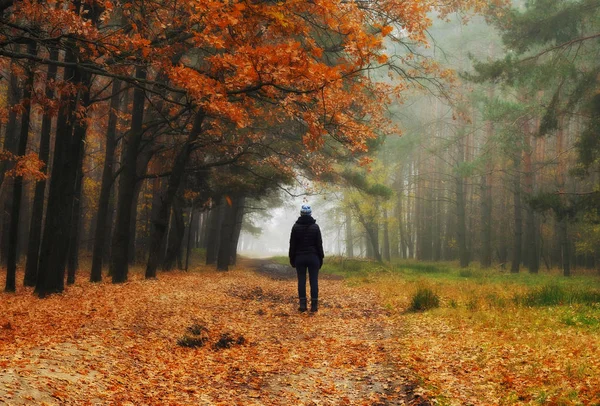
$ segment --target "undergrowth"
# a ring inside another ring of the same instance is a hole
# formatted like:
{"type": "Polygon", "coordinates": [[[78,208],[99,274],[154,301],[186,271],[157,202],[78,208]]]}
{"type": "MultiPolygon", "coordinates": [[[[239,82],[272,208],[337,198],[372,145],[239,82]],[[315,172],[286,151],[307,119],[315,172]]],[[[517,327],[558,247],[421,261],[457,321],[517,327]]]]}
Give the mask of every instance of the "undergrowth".
{"type": "Polygon", "coordinates": [[[411,311],[424,311],[439,307],[440,305],[440,299],[437,293],[435,293],[432,289],[424,287],[420,287],[417,291],[412,297],[411,302],[409,309],[411,311]]]}

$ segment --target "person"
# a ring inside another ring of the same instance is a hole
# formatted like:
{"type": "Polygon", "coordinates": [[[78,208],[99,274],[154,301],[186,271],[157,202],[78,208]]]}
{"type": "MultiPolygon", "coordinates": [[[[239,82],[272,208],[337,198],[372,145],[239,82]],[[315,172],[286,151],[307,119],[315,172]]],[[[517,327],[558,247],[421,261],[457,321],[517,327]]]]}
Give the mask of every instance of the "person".
{"type": "Polygon", "coordinates": [[[300,212],[300,216],[292,227],[290,239],[289,252],[290,265],[296,269],[298,282],[299,312],[307,312],[306,282],[306,274],[308,269],[309,281],[310,285],[311,303],[310,311],[315,313],[318,309],[318,273],[323,264],[324,254],[320,229],[312,215],[312,208],[308,205],[303,205],[300,212]]]}

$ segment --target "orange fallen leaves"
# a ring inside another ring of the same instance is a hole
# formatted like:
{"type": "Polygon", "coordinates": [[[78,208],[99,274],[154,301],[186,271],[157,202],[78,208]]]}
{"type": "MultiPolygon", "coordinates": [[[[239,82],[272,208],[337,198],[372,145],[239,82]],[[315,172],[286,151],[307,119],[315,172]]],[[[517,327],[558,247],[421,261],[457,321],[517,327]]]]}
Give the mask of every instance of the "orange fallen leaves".
{"type": "Polygon", "coordinates": [[[274,281],[239,268],[226,274],[209,271],[163,274],[158,280],[146,281],[138,277],[122,285],[78,283],[64,293],[40,301],[25,287],[13,295],[1,294],[2,307],[0,326],[12,326],[0,329],[0,403],[17,404],[191,404],[212,405],[371,404],[377,399],[399,402],[405,394],[401,391],[402,377],[390,367],[388,360],[392,337],[384,331],[382,322],[387,316],[369,290],[345,287],[342,281],[322,280],[322,307],[316,316],[296,313],[295,281],[274,281]],[[228,332],[233,337],[243,336],[245,340],[229,348],[217,349],[212,345],[193,348],[180,347],[177,342],[193,324],[205,326],[210,344],[228,332]]]}
{"type": "Polygon", "coordinates": [[[600,397],[600,338],[596,332],[561,326],[552,319],[551,310],[541,309],[528,309],[516,312],[503,310],[489,310],[480,314],[455,310],[402,316],[403,332],[399,342],[401,351],[398,355],[399,362],[405,363],[424,379],[430,395],[440,394],[451,400],[451,404],[581,404],[597,404],[600,397]],[[496,317],[495,324],[485,317],[496,317]]]}

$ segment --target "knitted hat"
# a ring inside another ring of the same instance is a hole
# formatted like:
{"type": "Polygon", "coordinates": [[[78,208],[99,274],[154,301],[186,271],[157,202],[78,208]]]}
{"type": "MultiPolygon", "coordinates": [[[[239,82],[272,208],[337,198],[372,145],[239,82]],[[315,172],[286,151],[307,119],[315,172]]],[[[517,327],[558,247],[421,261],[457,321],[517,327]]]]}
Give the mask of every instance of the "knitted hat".
{"type": "Polygon", "coordinates": [[[312,210],[310,206],[308,205],[302,205],[302,207],[300,213],[300,214],[304,216],[304,215],[308,216],[312,214],[312,210]]]}

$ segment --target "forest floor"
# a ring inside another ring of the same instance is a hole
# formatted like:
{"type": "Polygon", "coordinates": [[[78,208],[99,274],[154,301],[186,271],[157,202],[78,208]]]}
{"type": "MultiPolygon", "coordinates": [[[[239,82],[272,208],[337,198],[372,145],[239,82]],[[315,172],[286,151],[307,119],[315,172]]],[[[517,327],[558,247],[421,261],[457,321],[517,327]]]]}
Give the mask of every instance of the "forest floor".
{"type": "Polygon", "coordinates": [[[600,405],[600,278],[592,274],[564,278],[555,272],[511,274],[500,269],[456,268],[454,264],[407,262],[383,265],[367,261],[328,258],[320,278],[321,306],[317,314],[297,312],[295,273],[286,263],[287,259],[245,261],[229,272],[218,272],[202,266],[188,272],[160,273],[157,280],[144,280],[140,269],[130,271],[130,282],[90,284],[84,272],[64,293],[40,300],[27,288],[19,287],[16,294],[0,293],[0,404],[17,405],[354,405],[600,405]],[[428,288],[440,298],[439,307],[423,312],[408,311],[417,291],[428,288]]]}
{"type": "Polygon", "coordinates": [[[29,288],[19,288],[16,294],[0,293],[0,404],[17,405],[119,404],[142,405],[374,405],[429,404],[411,371],[406,369],[397,349],[399,342],[388,313],[372,289],[348,286],[341,278],[323,276],[320,284],[322,300],[320,310],[315,314],[297,312],[295,276],[291,268],[266,262],[246,262],[232,271],[218,272],[203,268],[188,272],[161,273],[156,280],[145,281],[139,272],[130,272],[130,282],[117,285],[106,282],[91,285],[84,274],[62,294],[39,300],[29,288]]]}

